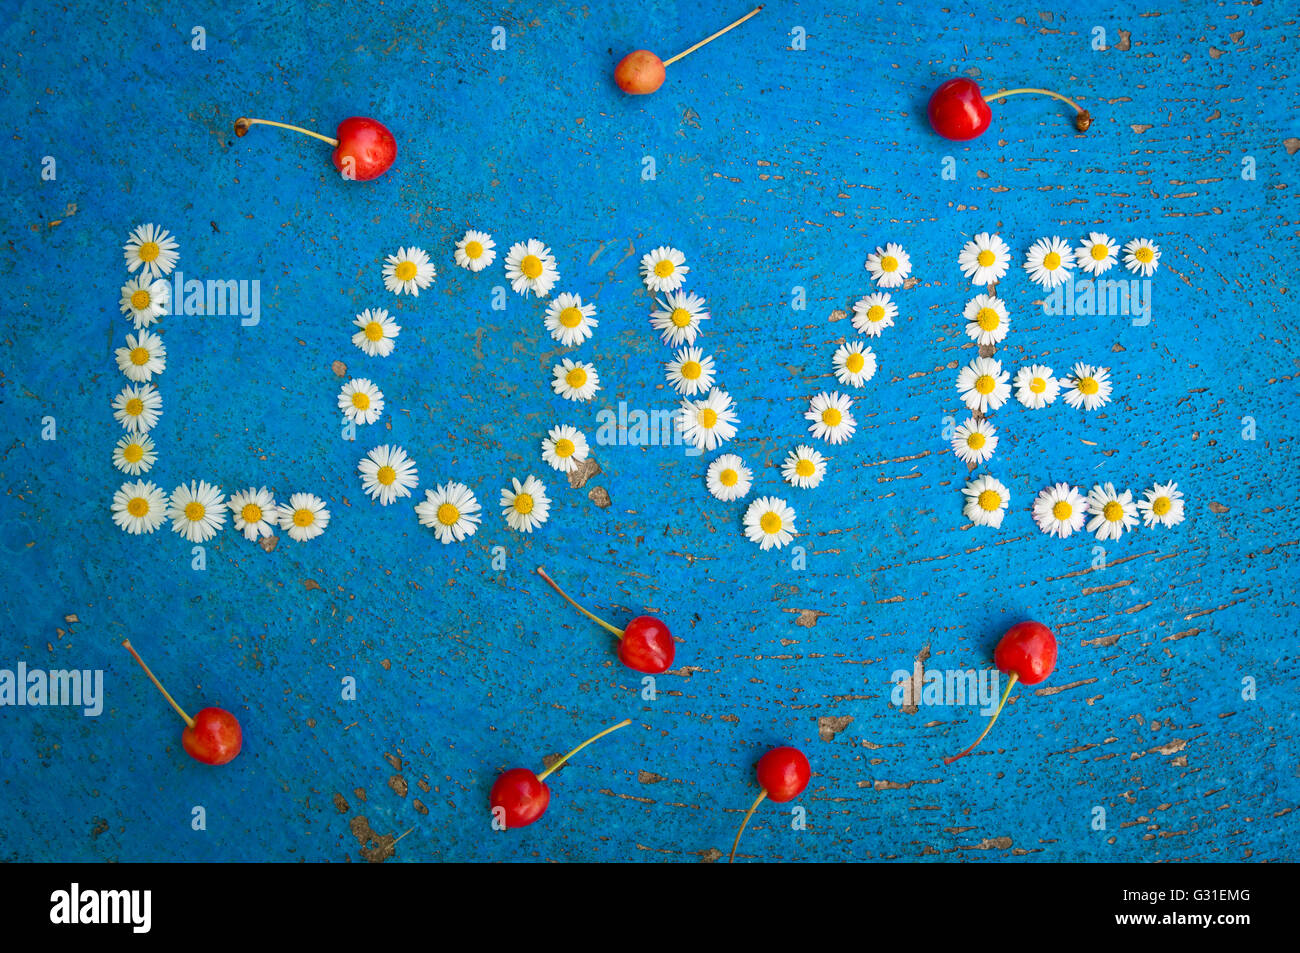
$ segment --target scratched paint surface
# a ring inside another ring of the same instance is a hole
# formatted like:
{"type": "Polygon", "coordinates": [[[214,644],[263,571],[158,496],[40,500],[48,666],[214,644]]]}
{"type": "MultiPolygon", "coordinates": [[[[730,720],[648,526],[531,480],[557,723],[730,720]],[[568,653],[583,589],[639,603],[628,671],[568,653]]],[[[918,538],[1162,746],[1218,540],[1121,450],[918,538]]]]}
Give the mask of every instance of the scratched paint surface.
{"type": "Polygon", "coordinates": [[[11,132],[1,145],[7,321],[1,339],[4,666],[105,669],[105,712],[93,719],[66,708],[0,708],[0,858],[12,859],[708,861],[728,848],[767,745],[798,744],[812,760],[805,832],[775,805],[757,814],[740,853],[761,860],[1294,860],[1297,828],[1296,385],[1295,19],[1278,5],[1189,4],[1141,15],[1120,3],[1085,17],[955,3],[942,15],[911,4],[774,3],[734,34],[674,66],[657,96],[624,98],[607,79],[622,51],[649,44],[668,56],[738,14],[737,4],[650,2],[607,10],[564,3],[512,7],[387,3],[362,17],[257,3],[81,12],[29,3],[1,29],[0,82],[11,132]],[[131,539],[112,526],[114,352],[128,328],[116,307],[127,230],[151,220],[177,234],[186,276],[261,280],[261,319],[169,317],[156,481],[167,490],[190,478],[321,494],[334,514],[323,538],[266,552],[225,528],[198,573],[175,533],[131,539]],[[739,505],[707,496],[702,461],[677,447],[595,446],[602,473],[572,489],[539,459],[544,430],[566,420],[594,435],[599,408],[672,408],[635,260],[661,242],[682,247],[714,316],[702,335],[742,416],[734,448],[756,469],[756,492],[781,494],[796,506],[807,568],[743,540],[739,505]],[[960,308],[973,291],[955,266],[965,236],[997,229],[1017,256],[999,291],[1013,307],[1012,333],[997,351],[1011,369],[1033,358],[1064,372],[1076,359],[1111,366],[1117,398],[1101,412],[998,410],[1003,444],[989,468],[1015,495],[1002,530],[972,529],[959,512],[965,469],[945,448],[944,417],[963,413],[952,382],[976,350],[963,334],[960,308]],[[908,247],[919,282],[897,295],[903,317],[875,343],[881,369],[857,403],[860,430],[816,492],[785,488],[776,464],[803,434],[806,399],[834,386],[829,355],[850,329],[842,312],[869,290],[865,254],[890,239],[908,247]],[[450,246],[467,226],[552,245],[567,289],[598,303],[601,328],[577,354],[598,364],[605,387],[587,409],[559,401],[547,381],[557,356],[533,299],[490,308],[501,266],[475,276],[452,266],[450,246]],[[1036,237],[1097,229],[1162,245],[1149,326],[1122,316],[1045,316],[1018,262],[1036,237]],[[1002,629],[1026,616],[1056,628],[1062,655],[1049,682],[1017,692],[980,753],[944,770],[939,759],[967,745],[983,724],[975,709],[891,706],[892,674],[928,651],[927,667],[986,668],[1002,629]],[[1189,494],[1187,521],[1175,531],[1137,531],[1108,546],[1099,570],[1091,536],[1054,542],[1032,526],[1029,501],[1049,481],[1111,481],[1134,490],[1171,478],[1189,494]],[[354,476],[357,459],[381,442],[399,442],[417,459],[422,488],[453,478],[469,483],[489,511],[466,545],[440,547],[405,506],[372,506],[354,476]],[[1080,137],[1059,105],[1023,97],[995,106],[991,132],[969,145],[939,141],[922,119],[930,88],[965,72],[989,88],[1044,84],[1082,98],[1096,120],[1080,137]],[[351,113],[381,117],[400,142],[397,167],[370,185],[339,181],[318,143],[262,128],[236,141],[230,123],[244,112],[330,129],[351,113]],[[678,663],[649,702],[602,632],[578,618],[530,573],[540,563],[611,618],[661,614],[679,638],[678,663]],[[588,749],[553,778],[550,813],[527,831],[491,832],[486,793],[502,767],[532,766],[626,715],[635,724],[588,749]],[[178,721],[118,645],[129,636],[184,706],[224,705],[244,723],[245,751],[227,768],[205,768],[180,751],[178,721]],[[494,507],[501,485],[532,471],[555,497],[551,522],[530,538],[508,532],[494,507]],[[383,387],[390,411],[348,443],[335,419],[336,361],[383,387]],[[389,296],[379,278],[383,256],[408,243],[431,250],[439,282],[416,300],[389,296]],[[349,343],[353,314],[386,306],[404,328],[390,360],[368,359],[349,343]],[[205,27],[207,51],[190,49],[192,26],[205,27]],[[57,179],[40,181],[43,156],[56,157],[57,179]],[[39,438],[44,416],[57,419],[57,441],[39,438]],[[1093,26],[1104,26],[1109,50],[1091,49],[1093,26]],[[194,806],[206,808],[207,831],[190,829],[194,806]]]}

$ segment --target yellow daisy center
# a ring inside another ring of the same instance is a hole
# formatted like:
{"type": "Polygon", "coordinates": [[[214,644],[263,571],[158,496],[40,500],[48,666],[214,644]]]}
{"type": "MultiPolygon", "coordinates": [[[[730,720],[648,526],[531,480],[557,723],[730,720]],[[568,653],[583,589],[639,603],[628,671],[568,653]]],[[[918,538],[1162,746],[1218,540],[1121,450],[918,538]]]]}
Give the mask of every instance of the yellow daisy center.
{"type": "Polygon", "coordinates": [[[515,496],[514,503],[514,508],[519,514],[528,515],[533,511],[535,504],[533,497],[529,494],[525,493],[520,493],[515,496]]]}
{"type": "Polygon", "coordinates": [[[697,418],[700,425],[705,428],[710,429],[714,427],[718,420],[718,413],[713,409],[705,406],[699,413],[697,418]]]}
{"type": "Polygon", "coordinates": [[[978,504],[980,508],[988,512],[996,511],[1001,506],[1001,497],[996,491],[990,490],[984,490],[979,495],[978,500],[978,504]]]}
{"type": "Polygon", "coordinates": [[[370,406],[370,398],[368,394],[362,391],[355,391],[351,396],[351,403],[354,408],[360,410],[367,410],[370,406]]]}
{"type": "Polygon", "coordinates": [[[721,471],[719,475],[719,482],[724,486],[731,487],[736,485],[739,481],[739,475],[736,470],[728,468],[721,471]]]}
{"type": "Polygon", "coordinates": [[[1144,246],[1139,248],[1135,251],[1134,256],[1137,260],[1143,263],[1150,263],[1154,258],[1154,254],[1151,248],[1144,246]]]}
{"type": "Polygon", "coordinates": [[[796,463],[796,474],[802,477],[809,477],[815,474],[816,467],[811,459],[803,458],[796,463]]]}
{"type": "Polygon", "coordinates": [[[654,272],[658,277],[663,278],[671,276],[675,270],[675,266],[671,260],[667,259],[662,259],[654,265],[654,272]]]}
{"type": "Polygon", "coordinates": [[[1061,500],[1054,504],[1052,511],[1053,516],[1058,520],[1067,520],[1072,516],[1073,508],[1069,501],[1061,500]]]}
{"type": "Polygon", "coordinates": [[[882,305],[876,304],[869,307],[867,311],[867,318],[872,322],[879,322],[885,318],[885,309],[882,305]]]}
{"type": "Polygon", "coordinates": [[[1112,522],[1116,522],[1121,520],[1123,516],[1123,507],[1118,501],[1112,500],[1106,503],[1103,508],[1103,515],[1106,520],[1112,522]]]}
{"type": "Polygon", "coordinates": [[[681,328],[688,326],[691,322],[692,314],[687,308],[678,307],[673,309],[670,316],[671,321],[674,326],[681,328]]]}
{"type": "Polygon", "coordinates": [[[897,270],[899,265],[898,261],[894,256],[887,255],[880,258],[880,267],[883,272],[893,272],[897,270]]]}
{"type": "Polygon", "coordinates": [[[1048,270],[1055,270],[1060,267],[1062,260],[1060,255],[1054,251],[1046,254],[1043,260],[1043,266],[1048,270]]]}
{"type": "Polygon", "coordinates": [[[567,438],[561,438],[555,442],[554,449],[556,456],[563,458],[567,458],[571,456],[575,453],[576,449],[575,443],[571,440],[567,438]]]}
{"type": "Polygon", "coordinates": [[[127,503],[127,510],[130,515],[137,518],[141,518],[147,514],[149,509],[147,500],[141,497],[134,497],[127,503]]]}
{"type": "Polygon", "coordinates": [[[193,522],[201,521],[206,516],[206,509],[204,505],[197,501],[191,501],[184,507],[184,513],[187,519],[193,522]]]}
{"type": "Polygon", "coordinates": [[[980,308],[977,314],[977,322],[981,329],[987,332],[993,331],[997,329],[1000,323],[1000,318],[998,312],[994,309],[990,307],[980,308]]]}
{"type": "Polygon", "coordinates": [[[292,521],[296,527],[303,528],[310,526],[315,522],[315,514],[311,509],[305,508],[299,508],[294,511],[292,521]]]}
{"type": "Polygon", "coordinates": [[[821,418],[823,423],[827,426],[832,428],[838,426],[842,421],[842,414],[836,407],[828,407],[822,413],[821,418]]]}
{"type": "Polygon", "coordinates": [[[1093,377],[1085,377],[1080,379],[1077,385],[1077,389],[1082,393],[1088,395],[1092,395],[1098,393],[1099,389],[1099,384],[1093,377]]]}
{"type": "Polygon", "coordinates": [[[780,515],[773,511],[768,511],[761,516],[760,525],[764,533],[771,535],[780,531],[783,525],[780,515]]]}
{"type": "Polygon", "coordinates": [[[371,321],[366,324],[363,332],[366,339],[372,342],[376,342],[380,340],[384,337],[384,332],[382,324],[377,321],[371,321]]]}
{"type": "Polygon", "coordinates": [[[143,400],[137,397],[133,397],[127,401],[124,408],[127,415],[134,417],[142,414],[144,407],[143,400]]]}
{"type": "Polygon", "coordinates": [[[448,502],[444,502],[437,508],[436,517],[439,523],[445,526],[454,526],[460,517],[460,511],[452,504],[448,502]]]}
{"type": "Polygon", "coordinates": [[[1162,496],[1156,498],[1152,503],[1151,510],[1157,515],[1165,515],[1171,510],[1172,502],[1169,497],[1162,496]]]}
{"type": "Polygon", "coordinates": [[[149,362],[150,354],[147,348],[141,347],[132,348],[129,354],[130,361],[133,365],[142,366],[149,362]]]}
{"type": "Polygon", "coordinates": [[[682,378],[689,380],[698,380],[702,375],[702,366],[699,362],[693,361],[688,361],[682,364],[680,371],[682,378]]]}
{"type": "Polygon", "coordinates": [[[863,354],[858,352],[852,352],[845,358],[845,368],[852,373],[856,374],[861,372],[865,365],[865,359],[863,354]]]}
{"type": "Polygon", "coordinates": [[[990,249],[982,249],[977,256],[977,261],[980,266],[985,267],[991,266],[996,260],[995,255],[990,249]]]}
{"type": "Polygon", "coordinates": [[[587,372],[581,367],[573,367],[566,375],[565,380],[569,387],[576,390],[582,388],[587,382],[587,372]]]}
{"type": "Polygon", "coordinates": [[[261,522],[263,517],[263,512],[260,506],[255,503],[248,503],[241,509],[241,519],[248,524],[255,524],[261,522]]]}
{"type": "Polygon", "coordinates": [[[576,328],[582,321],[583,315],[581,309],[575,306],[571,306],[563,309],[559,314],[558,320],[561,325],[567,328],[576,328]]]}
{"type": "Polygon", "coordinates": [[[144,289],[140,289],[133,292],[130,297],[130,303],[132,308],[138,311],[143,310],[149,306],[151,302],[151,296],[149,291],[144,289]]]}
{"type": "Polygon", "coordinates": [[[161,250],[159,245],[156,242],[150,241],[141,244],[138,250],[138,255],[139,259],[145,262],[151,262],[158,258],[161,250]]]}
{"type": "Polygon", "coordinates": [[[987,395],[993,392],[997,383],[992,376],[987,374],[978,376],[974,383],[974,388],[980,395],[987,395]]]}
{"type": "Polygon", "coordinates": [[[144,455],[144,449],[140,444],[132,443],[125,447],[122,454],[124,460],[130,463],[135,463],[141,461],[144,455]]]}
{"type": "Polygon", "coordinates": [[[404,282],[414,279],[417,273],[417,267],[414,262],[408,260],[400,262],[395,266],[394,274],[397,279],[404,282]]]}
{"type": "Polygon", "coordinates": [[[526,278],[535,280],[540,277],[543,271],[543,264],[540,258],[536,255],[528,254],[520,261],[520,270],[526,278]]]}
{"type": "Polygon", "coordinates": [[[1047,385],[1044,379],[1040,377],[1035,377],[1031,380],[1029,388],[1031,392],[1038,394],[1044,393],[1047,385]]]}
{"type": "Polygon", "coordinates": [[[397,473],[393,467],[385,465],[380,467],[376,474],[377,481],[382,485],[387,486],[393,484],[397,477],[397,473]]]}
{"type": "Polygon", "coordinates": [[[1103,244],[1095,244],[1091,246],[1090,253],[1091,258],[1095,261],[1101,261],[1108,257],[1109,253],[1109,248],[1103,244]]]}
{"type": "Polygon", "coordinates": [[[969,434],[967,440],[968,447],[975,450],[982,449],[986,443],[986,437],[982,432],[976,431],[969,434]]]}
{"type": "Polygon", "coordinates": [[[465,245],[463,250],[468,258],[472,259],[476,259],[483,254],[483,245],[477,241],[470,241],[465,245]]]}

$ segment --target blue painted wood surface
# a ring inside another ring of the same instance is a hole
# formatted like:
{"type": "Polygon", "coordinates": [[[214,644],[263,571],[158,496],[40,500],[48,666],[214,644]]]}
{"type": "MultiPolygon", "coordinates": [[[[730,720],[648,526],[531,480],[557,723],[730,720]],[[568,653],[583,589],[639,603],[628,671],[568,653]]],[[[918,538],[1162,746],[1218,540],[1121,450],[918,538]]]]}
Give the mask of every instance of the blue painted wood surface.
{"type": "Polygon", "coordinates": [[[1084,15],[985,5],[775,3],[735,33],[673,66],[658,95],[628,99],[609,80],[618,57],[641,45],[669,56],[744,11],[731,2],[633,5],[385,4],[363,14],[271,4],[66,9],[28,2],[1,30],[0,84],[11,134],[0,144],[7,323],[1,342],[4,666],[104,668],[107,706],[98,719],[64,708],[0,708],[0,858],[23,859],[697,861],[723,852],[755,790],[752,765],[768,745],[798,744],[813,762],[804,832],[776,805],[757,814],[740,853],[761,860],[1293,860],[1300,774],[1296,748],[1296,149],[1295,16],[1280,5],[1171,4],[1156,14],[1109,2],[1084,15]],[[226,527],[199,573],[175,533],[132,539],[112,526],[114,353],[129,327],[116,311],[127,230],[149,220],[177,234],[186,275],[261,281],[262,319],[169,317],[156,481],[168,489],[191,478],[322,494],[334,520],[321,539],[262,552],[226,527]],[[740,408],[739,451],[756,470],[756,492],[782,495],[796,506],[807,568],[742,538],[742,508],[707,496],[701,460],[676,447],[595,446],[602,472],[577,490],[544,467],[538,443],[556,421],[595,431],[598,409],[674,407],[635,261],[658,243],[682,247],[714,314],[701,339],[740,408]],[[1001,292],[1014,309],[1004,362],[1110,366],[1117,398],[1097,414],[1007,406],[993,415],[1004,442],[989,468],[1015,495],[1001,530],[972,529],[960,515],[965,468],[945,449],[944,417],[961,414],[956,369],[975,355],[959,315],[972,290],[955,264],[966,236],[996,229],[1017,254],[1001,292]],[[919,282],[898,294],[903,319],[875,343],[881,370],[858,401],[860,430],[815,492],[784,487],[776,465],[804,433],[806,400],[833,385],[829,356],[850,330],[842,312],[870,288],[863,259],[886,240],[908,247],[919,282]],[[548,384],[557,356],[533,299],[490,308],[501,265],[475,276],[453,266],[451,245],[467,227],[552,245],[567,289],[598,303],[600,330],[578,353],[599,366],[605,387],[588,409],[559,401],[548,384]],[[1122,316],[1044,316],[1018,261],[1035,238],[1098,230],[1161,244],[1149,326],[1122,316]],[[938,761],[970,742],[984,721],[973,708],[897,709],[890,677],[928,648],[931,668],[986,668],[1001,630],[1025,616],[1055,627],[1062,654],[1050,681],[1018,692],[979,754],[945,770],[938,761]],[[1187,521],[1176,530],[1131,532],[1094,568],[1093,538],[1047,539],[1029,519],[1031,496],[1053,480],[1142,488],[1172,478],[1188,493],[1187,521]],[[471,484],[488,513],[466,545],[441,547],[404,506],[372,506],[353,474],[363,452],[396,441],[417,459],[422,488],[453,478],[471,484]],[[645,611],[664,616],[679,638],[678,664],[651,703],[609,644],[530,573],[540,563],[617,621],[645,611]],[[1081,98],[1096,122],[1080,137],[1059,104],[1026,97],[995,105],[991,132],[968,145],[940,141],[923,120],[929,90],[954,74],[997,88],[1042,84],[1081,98]],[[351,113],[378,116],[399,138],[397,167],[373,184],[341,182],[319,143],[262,128],[237,141],[230,125],[242,113],[330,129],[351,113]],[[527,831],[491,832],[486,794],[499,769],[532,765],[626,715],[636,720],[556,774],[549,814],[527,831]],[[245,751],[227,768],[202,767],[180,751],[178,721],[118,645],[129,636],[184,705],[230,707],[245,726],[245,751]],[[390,404],[383,421],[345,442],[335,419],[336,363],[379,382],[390,404]],[[531,538],[508,532],[494,505],[501,486],[532,471],[553,489],[552,520],[531,538]],[[382,289],[383,256],[408,243],[428,248],[440,268],[436,287],[410,301],[382,289]],[[391,359],[368,359],[349,343],[351,317],[363,307],[389,307],[404,328],[391,359]],[[57,419],[57,441],[40,440],[43,417],[57,419]],[[194,806],[206,808],[207,831],[190,829],[194,806]]]}

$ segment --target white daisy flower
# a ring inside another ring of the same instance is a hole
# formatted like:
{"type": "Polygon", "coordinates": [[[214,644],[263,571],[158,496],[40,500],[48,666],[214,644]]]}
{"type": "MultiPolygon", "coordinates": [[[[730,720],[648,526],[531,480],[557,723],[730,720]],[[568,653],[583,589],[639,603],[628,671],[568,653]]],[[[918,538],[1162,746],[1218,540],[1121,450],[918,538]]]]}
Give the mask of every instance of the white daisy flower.
{"type": "Polygon", "coordinates": [[[1013,383],[1017,399],[1022,405],[1030,409],[1040,409],[1054,402],[1060,390],[1060,383],[1054,376],[1051,368],[1043,365],[1029,365],[1019,369],[1016,374],[1013,383]]]}
{"type": "Polygon", "coordinates": [[[225,499],[219,487],[203,481],[192,481],[187,485],[180,485],[172,492],[167,509],[167,515],[172,521],[172,530],[191,542],[202,543],[212,538],[225,523],[226,513],[225,499]]]}
{"type": "Polygon", "coordinates": [[[337,398],[337,406],[347,419],[358,424],[371,424],[381,417],[385,404],[382,392],[368,378],[354,378],[343,385],[337,398]]]}
{"type": "Polygon", "coordinates": [[[330,514],[323,500],[314,494],[306,493],[295,493],[290,496],[289,504],[279,506],[280,527],[296,542],[304,542],[319,537],[326,529],[330,521],[330,514]]]}
{"type": "Polygon", "coordinates": [[[412,247],[401,247],[395,255],[388,255],[382,268],[382,273],[385,286],[390,292],[399,295],[404,293],[415,296],[432,284],[436,276],[436,267],[422,248],[412,247]]]}
{"type": "Polygon", "coordinates": [[[250,487],[232,494],[226,504],[232,516],[234,528],[250,542],[257,542],[260,538],[272,536],[279,523],[280,508],[268,488],[264,487],[250,487]]]}
{"type": "Polygon", "coordinates": [[[665,364],[667,382],[680,394],[689,396],[708,391],[713,387],[715,376],[715,365],[713,357],[703,355],[702,349],[689,347],[680,349],[675,353],[673,360],[665,364]]]}
{"type": "Polygon", "coordinates": [[[1115,242],[1109,235],[1099,232],[1091,232],[1085,240],[1074,251],[1075,260],[1081,271],[1093,276],[1103,275],[1117,262],[1117,247],[1115,242]]]}
{"type": "Polygon", "coordinates": [[[988,475],[984,475],[970,481],[963,488],[962,493],[966,498],[963,508],[963,515],[976,525],[1000,528],[1009,504],[1009,491],[1001,482],[988,475]]]}
{"type": "Polygon", "coordinates": [[[709,491],[716,499],[726,502],[742,498],[748,494],[752,485],[752,472],[739,455],[728,453],[719,456],[711,462],[706,472],[706,485],[709,491]]]}
{"type": "Polygon", "coordinates": [[[113,521],[124,531],[132,535],[153,533],[165,521],[167,502],[164,492],[151,481],[125,482],[115,493],[111,511],[113,521]]]}
{"type": "Polygon", "coordinates": [[[712,451],[722,443],[734,437],[738,420],[731,397],[726,391],[713,387],[705,398],[699,399],[684,399],[681,403],[676,420],[676,426],[686,440],[702,451],[712,451]]]}
{"type": "Polygon", "coordinates": [[[818,450],[806,445],[798,445],[795,450],[789,453],[782,464],[782,477],[789,483],[798,488],[816,488],[824,478],[827,468],[827,460],[818,450]]]}
{"type": "Polygon", "coordinates": [[[1009,246],[996,234],[984,232],[978,234],[964,245],[959,255],[959,266],[964,275],[975,285],[989,285],[1000,281],[1007,272],[1011,258],[1009,246]]]}
{"type": "Polygon", "coordinates": [[[666,295],[666,300],[655,299],[660,308],[651,313],[651,323],[653,328],[661,333],[662,340],[666,345],[677,346],[684,344],[693,344],[699,331],[701,321],[710,319],[710,314],[704,308],[706,301],[703,297],[693,293],[683,292],[671,292],[666,295]]]}
{"type": "Polygon", "coordinates": [[[161,414],[162,406],[162,396],[152,383],[127,385],[113,401],[114,417],[124,428],[134,434],[146,433],[155,426],[161,414]]]}
{"type": "Polygon", "coordinates": [[[910,258],[902,246],[895,243],[889,243],[868,256],[865,267],[880,288],[900,288],[911,273],[910,258]]]}
{"type": "Polygon", "coordinates": [[[547,307],[545,317],[545,326],[554,340],[565,346],[577,346],[592,336],[593,330],[599,323],[595,317],[596,309],[594,304],[583,304],[580,295],[568,293],[561,293],[547,307]]]}
{"type": "Polygon", "coordinates": [[[392,320],[387,309],[367,309],[355,316],[353,323],[359,330],[352,334],[351,342],[369,356],[387,357],[393,352],[396,339],[402,328],[392,320]]]}
{"type": "Polygon", "coordinates": [[[135,334],[127,334],[126,338],[127,346],[116,349],[116,361],[119,368],[130,381],[137,382],[147,382],[156,374],[161,374],[166,368],[166,350],[161,337],[147,330],[142,330],[135,334]]]}
{"type": "Polygon", "coordinates": [[[1062,482],[1042,490],[1035,498],[1032,508],[1033,518],[1043,533],[1060,538],[1065,538],[1082,529],[1088,510],[1088,503],[1077,488],[1062,482]]]}
{"type": "Polygon", "coordinates": [[[528,533],[548,521],[550,501],[544,484],[534,476],[528,475],[522,485],[517,478],[512,478],[513,490],[502,489],[499,504],[509,527],[515,531],[528,533]]]}
{"type": "Polygon", "coordinates": [[[128,434],[121,437],[115,446],[113,454],[113,464],[118,470],[131,475],[137,475],[147,472],[157,460],[154,441],[146,433],[128,434]]]}
{"type": "Polygon", "coordinates": [[[809,430],[814,437],[825,440],[832,444],[839,444],[852,437],[856,429],[856,420],[851,412],[852,404],[851,398],[836,391],[831,393],[823,392],[811,398],[809,410],[803,415],[810,423],[809,430]]]}
{"type": "Polygon", "coordinates": [[[1151,529],[1157,525],[1172,527],[1182,522],[1185,518],[1183,493],[1178,489],[1176,481],[1163,484],[1156,484],[1143,492],[1143,498],[1136,502],[1145,526],[1151,529]]]}
{"type": "Polygon", "coordinates": [[[840,384],[847,386],[861,387],[875,376],[877,368],[877,358],[870,346],[866,346],[860,341],[842,343],[833,354],[832,363],[835,375],[840,384]]]}
{"type": "Polygon", "coordinates": [[[171,302],[171,286],[166,280],[152,278],[146,275],[130,279],[121,288],[119,305],[122,313],[132,320],[134,327],[138,330],[155,324],[159,317],[168,313],[171,302]]]}
{"type": "Polygon", "coordinates": [[[433,530],[437,538],[444,544],[459,542],[474,534],[480,522],[480,505],[468,486],[455,480],[426,490],[426,498],[414,506],[420,524],[433,530]]]}
{"type": "Polygon", "coordinates": [[[542,442],[542,455],[545,462],[556,470],[565,473],[572,472],[578,464],[586,460],[589,454],[589,445],[586,437],[582,432],[569,425],[557,425],[550,430],[542,442]]]}
{"type": "Polygon", "coordinates": [[[478,272],[491,265],[496,258],[495,243],[488,233],[468,229],[462,238],[457,242],[454,253],[456,264],[473,272],[478,272]]]}
{"type": "Polygon", "coordinates": [[[124,248],[124,257],[128,270],[133,274],[139,270],[141,277],[155,278],[169,274],[173,269],[178,259],[178,244],[165,229],[151,223],[138,226],[131,232],[124,248]]]}
{"type": "Polygon", "coordinates": [[[1087,525],[1088,531],[1095,533],[1098,540],[1119,539],[1125,531],[1137,525],[1138,521],[1137,510],[1133,503],[1131,493],[1128,489],[1119,494],[1112,483],[1094,485],[1087,498],[1087,505],[1091,518],[1087,525]]]}
{"type": "Polygon", "coordinates": [[[999,408],[1010,396],[1009,373],[1003,370],[1000,362],[993,358],[981,358],[974,360],[960,371],[957,383],[957,389],[968,409],[985,413],[999,408]]]}
{"type": "Polygon", "coordinates": [[[358,468],[364,492],[382,505],[389,505],[399,498],[410,496],[410,492],[418,483],[418,472],[414,462],[401,446],[384,444],[371,450],[359,463],[358,468]]]}
{"type": "Polygon", "coordinates": [[[640,270],[643,282],[649,291],[657,293],[677,291],[682,285],[689,268],[685,263],[685,255],[678,249],[666,246],[661,246],[642,256],[640,263],[640,270]]]}
{"type": "Polygon", "coordinates": [[[590,401],[597,390],[601,390],[598,371],[593,364],[564,358],[560,363],[554,366],[552,385],[554,392],[565,399],[575,401],[590,401]]]}
{"type": "Polygon", "coordinates": [[[1066,281],[1072,270],[1074,262],[1074,257],[1067,243],[1058,237],[1040,239],[1031,246],[1024,267],[1031,279],[1042,287],[1049,289],[1066,281]]]}
{"type": "Polygon", "coordinates": [[[1074,367],[1072,376],[1066,378],[1064,382],[1064,400],[1073,408],[1081,407],[1088,412],[1094,410],[1109,402],[1113,387],[1108,375],[1108,368],[1077,363],[1074,367]]]}
{"type": "Polygon", "coordinates": [[[999,344],[1006,336],[1009,329],[1008,310],[1004,302],[999,298],[984,294],[976,296],[965,305],[964,316],[967,322],[966,329],[967,336],[982,346],[999,344]]]}
{"type": "Polygon", "coordinates": [[[955,455],[963,462],[969,465],[981,465],[991,458],[996,449],[999,439],[995,428],[986,420],[977,420],[972,417],[956,428],[951,443],[955,455]]]}
{"type": "Polygon", "coordinates": [[[1145,238],[1131,240],[1124,245],[1124,264],[1129,271],[1139,273],[1144,277],[1149,277],[1158,269],[1161,253],[1157,245],[1145,238]]]}
{"type": "Polygon", "coordinates": [[[852,325],[858,331],[871,337],[879,337],[884,329],[894,326],[894,320],[899,312],[889,293],[879,292],[865,296],[853,305],[852,325]]]}
{"type": "Polygon", "coordinates": [[[507,254],[505,264],[506,276],[515,292],[525,296],[530,292],[539,298],[547,297],[559,276],[556,260],[547,246],[535,239],[529,239],[525,242],[512,245],[507,254]]]}
{"type": "Polygon", "coordinates": [[[795,512],[784,500],[774,497],[759,497],[747,507],[743,517],[744,526],[747,538],[751,541],[759,544],[761,549],[765,551],[771,548],[782,548],[795,537],[795,512]]]}

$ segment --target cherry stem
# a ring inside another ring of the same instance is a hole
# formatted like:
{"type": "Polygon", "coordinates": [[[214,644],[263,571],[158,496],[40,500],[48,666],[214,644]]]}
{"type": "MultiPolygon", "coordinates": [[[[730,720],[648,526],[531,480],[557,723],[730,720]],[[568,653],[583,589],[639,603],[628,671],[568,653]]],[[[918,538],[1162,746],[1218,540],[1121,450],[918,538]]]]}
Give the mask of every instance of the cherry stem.
{"type": "Polygon", "coordinates": [[[301,127],[275,121],[245,117],[241,117],[235,121],[235,133],[241,137],[247,133],[249,125],[262,124],[293,131],[316,138],[335,147],[339,145],[338,140],[301,127]]]}
{"type": "Polygon", "coordinates": [[[195,722],[177,703],[158,680],[127,639],[122,644],[136,660],[153,683],[191,729],[195,727],[195,722]]]}
{"type": "Polygon", "coordinates": [[[542,781],[585,747],[616,730],[631,724],[632,719],[628,718],[607,728],[583,742],[559,759],[537,776],[538,780],[542,781]]]}
{"type": "Polygon", "coordinates": [[[673,57],[667,60],[663,64],[665,68],[720,37],[754,16],[762,10],[765,5],[761,4],[747,14],[706,38],[673,57]]]}
{"type": "Polygon", "coordinates": [[[736,835],[728,863],[734,863],[734,859],[741,837],[754,813],[761,803],[768,795],[767,789],[763,789],[753,803],[744,816],[742,823],[736,835]]]}
{"type": "Polygon", "coordinates": [[[1077,131],[1084,132],[1090,127],[1092,120],[1090,113],[1068,97],[1050,90],[1039,88],[1019,88],[1010,90],[1005,90],[982,97],[986,103],[999,99],[1020,94],[1038,94],[1045,95],[1066,103],[1076,110],[1075,124],[1077,131]]]}
{"type": "Polygon", "coordinates": [[[981,734],[972,745],[957,755],[943,759],[945,766],[953,763],[973,751],[983,740],[992,728],[1008,698],[1011,691],[1018,679],[1018,674],[1012,673],[997,709],[981,734]]]}
{"type": "Polygon", "coordinates": [[[610,632],[620,639],[624,637],[625,632],[595,615],[572,599],[541,567],[537,567],[535,571],[545,581],[571,605],[584,615],[610,632]]]}

